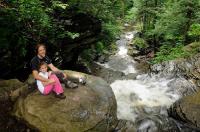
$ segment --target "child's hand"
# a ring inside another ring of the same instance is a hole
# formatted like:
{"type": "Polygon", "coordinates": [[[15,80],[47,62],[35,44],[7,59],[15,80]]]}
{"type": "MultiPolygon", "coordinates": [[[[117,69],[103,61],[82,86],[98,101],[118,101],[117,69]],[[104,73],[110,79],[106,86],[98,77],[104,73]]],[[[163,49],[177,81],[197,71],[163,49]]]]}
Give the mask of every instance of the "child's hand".
{"type": "Polygon", "coordinates": [[[54,84],[55,82],[55,80],[49,79],[48,83],[50,84],[54,84]]]}

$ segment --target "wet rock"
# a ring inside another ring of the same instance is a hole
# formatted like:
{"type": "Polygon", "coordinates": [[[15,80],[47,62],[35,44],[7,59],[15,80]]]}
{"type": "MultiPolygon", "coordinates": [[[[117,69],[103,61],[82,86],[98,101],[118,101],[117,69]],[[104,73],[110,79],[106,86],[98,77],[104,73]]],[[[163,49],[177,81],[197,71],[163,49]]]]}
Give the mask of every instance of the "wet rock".
{"type": "Polygon", "coordinates": [[[174,121],[174,120],[162,115],[152,115],[145,117],[136,121],[137,131],[138,132],[165,132],[172,131],[179,132],[179,129],[174,121]]]}
{"type": "Polygon", "coordinates": [[[181,91],[182,95],[188,95],[197,91],[200,87],[199,88],[200,73],[199,68],[200,70],[200,54],[196,54],[195,56],[190,57],[186,59],[179,59],[161,63],[159,64],[152,65],[150,68],[151,70],[151,74],[156,74],[160,76],[161,77],[171,78],[175,78],[175,80],[169,85],[174,85],[171,87],[177,88],[181,91]],[[181,89],[183,90],[180,90],[181,89]]]}
{"type": "Polygon", "coordinates": [[[162,76],[167,76],[172,78],[173,77],[179,77],[181,76],[189,78],[200,79],[200,72],[197,70],[200,69],[200,54],[196,54],[195,56],[190,57],[186,59],[183,59],[183,58],[175,60],[163,62],[163,63],[152,65],[150,68],[152,73],[158,73],[162,76]]]}
{"type": "Polygon", "coordinates": [[[101,63],[104,63],[108,61],[108,54],[107,56],[105,55],[101,55],[98,59],[97,61],[101,63]]]}
{"type": "Polygon", "coordinates": [[[199,105],[200,99],[199,87],[200,73],[199,71],[200,67],[200,54],[197,54],[193,56],[185,59],[183,58],[175,60],[165,62],[151,66],[152,75],[153,74],[157,74],[158,76],[165,77],[172,79],[168,84],[168,85],[171,89],[175,89],[175,91],[179,93],[183,98],[173,104],[168,111],[169,115],[176,119],[180,121],[183,121],[183,127],[186,126],[194,127],[195,130],[199,131],[200,126],[199,109],[200,103],[199,105]]]}
{"type": "Polygon", "coordinates": [[[86,77],[86,85],[81,85],[76,89],[64,89],[65,91],[66,99],[62,100],[54,97],[54,95],[52,94],[45,96],[41,95],[38,91],[33,92],[26,96],[21,96],[17,101],[15,105],[15,109],[13,110],[13,114],[20,119],[22,119],[28,124],[33,127],[38,129],[41,131],[55,131],[59,132],[63,131],[68,132],[78,132],[85,131],[94,132],[111,131],[114,127],[117,122],[116,111],[116,104],[115,97],[111,89],[107,83],[102,79],[98,77],[88,75],[70,71],[65,71],[68,75],[68,77],[73,78],[86,77]]]}
{"type": "Polygon", "coordinates": [[[16,79],[11,79],[9,80],[1,80],[0,83],[0,99],[2,100],[6,100],[11,96],[12,92],[19,88],[20,87],[21,87],[25,84],[16,79]]]}
{"type": "Polygon", "coordinates": [[[123,78],[128,79],[135,80],[138,74],[139,73],[130,73],[123,78]]]}
{"type": "Polygon", "coordinates": [[[172,80],[168,83],[168,88],[169,86],[171,90],[172,89],[178,93],[180,94],[178,95],[185,96],[190,95],[198,91],[198,90],[194,83],[190,80],[188,80],[184,78],[176,78],[172,80]]]}
{"type": "Polygon", "coordinates": [[[170,132],[168,131],[173,132],[187,132],[192,130],[196,130],[188,127],[184,127],[184,130],[183,130],[181,125],[177,124],[177,122],[173,119],[163,115],[150,115],[148,116],[147,116],[143,118],[138,119],[135,124],[136,124],[137,132],[170,132]]]}
{"type": "Polygon", "coordinates": [[[184,97],[178,101],[173,104],[170,108],[169,111],[169,115],[178,120],[184,121],[185,123],[192,124],[192,125],[197,127],[200,128],[200,115],[199,117],[200,113],[200,92],[196,93],[196,94],[184,97]]]}
{"type": "Polygon", "coordinates": [[[136,132],[137,131],[136,128],[135,124],[133,122],[125,120],[119,120],[116,127],[115,126],[115,131],[113,132],[136,132]]]}
{"type": "Polygon", "coordinates": [[[18,97],[22,96],[26,96],[30,93],[36,90],[37,90],[37,88],[34,77],[33,78],[32,74],[30,74],[28,80],[27,78],[26,82],[20,84],[22,85],[18,85],[17,88],[16,88],[10,92],[10,97],[11,101],[15,102],[16,101],[18,97]]]}
{"type": "Polygon", "coordinates": [[[134,47],[129,47],[128,50],[128,55],[129,55],[134,57],[139,55],[139,51],[133,48],[134,47]]]}
{"type": "Polygon", "coordinates": [[[116,80],[120,79],[124,79],[125,78],[125,74],[124,73],[119,71],[115,71],[111,69],[109,69],[95,63],[92,63],[90,66],[90,67],[92,74],[103,78],[105,80],[110,84],[116,80]]]}

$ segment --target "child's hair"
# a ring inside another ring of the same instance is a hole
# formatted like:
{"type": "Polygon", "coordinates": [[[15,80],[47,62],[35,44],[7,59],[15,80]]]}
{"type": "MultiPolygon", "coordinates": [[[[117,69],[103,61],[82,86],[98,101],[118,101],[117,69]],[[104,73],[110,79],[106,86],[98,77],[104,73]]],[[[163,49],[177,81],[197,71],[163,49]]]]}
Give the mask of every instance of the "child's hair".
{"type": "Polygon", "coordinates": [[[42,65],[48,66],[47,65],[47,63],[43,61],[39,63],[38,68],[39,69],[40,69],[42,65]]]}

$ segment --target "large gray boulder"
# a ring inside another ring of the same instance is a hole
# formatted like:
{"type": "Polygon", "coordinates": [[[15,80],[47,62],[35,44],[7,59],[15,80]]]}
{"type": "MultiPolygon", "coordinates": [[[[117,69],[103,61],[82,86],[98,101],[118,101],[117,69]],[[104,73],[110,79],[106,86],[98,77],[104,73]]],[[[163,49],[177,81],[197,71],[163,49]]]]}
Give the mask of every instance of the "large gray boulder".
{"type": "Polygon", "coordinates": [[[189,124],[199,128],[200,131],[200,115],[199,117],[200,113],[200,92],[197,93],[193,95],[183,97],[182,99],[176,102],[170,107],[169,111],[169,115],[175,118],[175,119],[183,121],[189,124]]]}
{"type": "Polygon", "coordinates": [[[156,74],[157,76],[162,77],[173,79],[168,85],[173,88],[177,90],[181,94],[179,95],[187,96],[185,95],[190,95],[198,91],[200,87],[200,53],[197,54],[188,58],[183,58],[175,60],[163,62],[159,64],[152,65],[150,68],[151,68],[151,73],[152,75],[156,74]]]}
{"type": "Polygon", "coordinates": [[[197,80],[200,79],[200,53],[197,54],[188,58],[182,58],[170,61],[166,61],[158,64],[152,65],[150,68],[152,73],[158,73],[162,76],[167,77],[165,76],[173,78],[174,77],[178,77],[182,76],[193,79],[197,80]]]}
{"type": "Polygon", "coordinates": [[[26,96],[19,97],[16,103],[14,108],[13,113],[16,117],[25,121],[26,123],[42,132],[80,132],[84,131],[93,132],[102,132],[111,131],[117,122],[116,111],[116,100],[111,88],[109,86],[104,80],[98,77],[88,75],[70,71],[65,71],[68,75],[69,78],[73,78],[86,77],[87,81],[86,85],[81,85],[76,89],[64,89],[64,94],[66,95],[66,99],[61,99],[55,98],[53,94],[45,96],[36,91],[26,96]]]}
{"type": "Polygon", "coordinates": [[[25,84],[16,79],[12,79],[8,80],[0,80],[0,100],[8,100],[10,97],[11,95],[11,98],[14,92],[15,91],[19,88],[23,87],[25,84]]]}

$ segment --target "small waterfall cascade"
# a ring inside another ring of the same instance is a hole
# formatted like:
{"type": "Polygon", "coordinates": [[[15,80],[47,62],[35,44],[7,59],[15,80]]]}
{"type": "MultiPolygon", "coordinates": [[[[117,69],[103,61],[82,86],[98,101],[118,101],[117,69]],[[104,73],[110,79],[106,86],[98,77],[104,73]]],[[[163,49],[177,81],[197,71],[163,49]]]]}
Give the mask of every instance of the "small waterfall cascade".
{"type": "MultiPolygon", "coordinates": [[[[178,90],[173,87],[170,87],[169,83],[173,80],[168,78],[167,78],[156,75],[143,74],[141,75],[137,75],[136,79],[128,79],[116,80],[112,83],[110,85],[115,95],[117,102],[117,114],[118,118],[131,121],[137,124],[137,129],[142,132],[149,131],[155,132],[163,130],[163,129],[159,127],[166,123],[168,124],[176,124],[177,131],[182,131],[174,120],[173,123],[169,123],[170,119],[168,117],[167,109],[171,105],[177,100],[181,98],[182,96],[178,90]]],[[[127,75],[131,73],[137,73],[137,69],[134,67],[137,63],[132,57],[127,54],[128,51],[127,46],[132,40],[137,32],[138,31],[133,31],[127,32],[120,36],[120,39],[115,42],[118,48],[118,52],[114,55],[109,57],[109,61],[103,64],[97,63],[100,65],[115,71],[120,71],[127,75]]]]}

